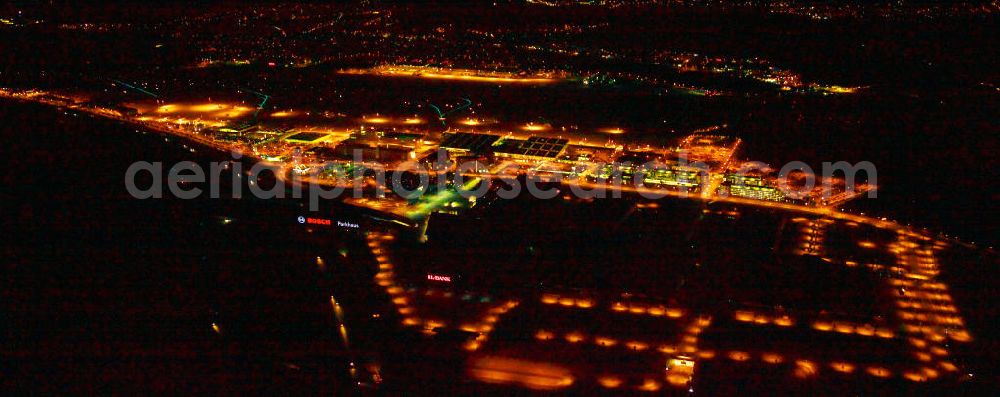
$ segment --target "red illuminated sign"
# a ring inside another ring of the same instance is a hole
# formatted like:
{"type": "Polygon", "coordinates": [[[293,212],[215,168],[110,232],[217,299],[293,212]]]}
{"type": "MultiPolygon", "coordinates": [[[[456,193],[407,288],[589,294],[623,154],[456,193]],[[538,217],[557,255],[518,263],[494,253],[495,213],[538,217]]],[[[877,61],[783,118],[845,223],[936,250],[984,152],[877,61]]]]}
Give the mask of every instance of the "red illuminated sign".
{"type": "MultiPolygon", "coordinates": [[[[320,225],[327,226],[331,226],[335,223],[331,219],[321,218],[315,218],[302,216],[298,216],[297,219],[298,223],[303,224],[320,225]]],[[[336,225],[340,227],[355,229],[359,229],[360,225],[357,223],[342,221],[336,221],[336,225]]]]}
{"type": "Polygon", "coordinates": [[[447,282],[451,282],[451,276],[438,275],[432,274],[427,274],[427,280],[436,281],[447,282]]]}
{"type": "Polygon", "coordinates": [[[307,224],[322,225],[328,226],[332,225],[332,221],[328,219],[307,217],[299,216],[297,219],[299,223],[303,224],[307,224]]]}
{"type": "Polygon", "coordinates": [[[331,220],[327,219],[315,218],[307,218],[307,223],[310,224],[324,225],[328,226],[332,224],[331,220]]]}

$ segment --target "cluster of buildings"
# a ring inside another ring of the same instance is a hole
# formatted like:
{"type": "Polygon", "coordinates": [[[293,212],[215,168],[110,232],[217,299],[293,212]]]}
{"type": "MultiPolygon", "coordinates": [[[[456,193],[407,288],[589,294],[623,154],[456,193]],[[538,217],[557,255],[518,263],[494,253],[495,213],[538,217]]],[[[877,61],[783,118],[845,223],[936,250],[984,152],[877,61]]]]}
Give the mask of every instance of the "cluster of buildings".
{"type": "Polygon", "coordinates": [[[651,147],[627,149],[621,146],[603,146],[574,143],[568,138],[537,135],[521,136],[453,131],[438,135],[424,132],[398,131],[375,127],[340,132],[300,130],[286,127],[266,127],[257,122],[241,119],[221,126],[198,129],[197,133],[223,144],[244,147],[267,161],[292,163],[301,172],[306,173],[310,167],[322,167],[331,163],[337,163],[353,168],[376,165],[389,169],[395,169],[405,162],[414,161],[435,172],[462,172],[491,173],[496,165],[506,164],[524,172],[530,171],[540,175],[555,175],[599,183],[618,182],[622,185],[642,186],[647,188],[682,189],[688,192],[697,192],[777,202],[802,202],[801,198],[790,198],[776,183],[776,175],[766,172],[742,173],[733,160],[742,140],[731,136],[697,133],[683,138],[674,147],[651,147]]]}
{"type": "MultiPolygon", "coordinates": [[[[597,184],[608,183],[646,188],[676,190],[710,196],[735,197],[761,201],[819,205],[827,205],[822,188],[808,193],[789,192],[778,183],[778,174],[769,169],[747,171],[735,157],[742,142],[739,138],[719,134],[713,129],[698,131],[681,139],[676,145],[664,147],[632,147],[592,144],[542,132],[530,135],[481,133],[450,130],[441,134],[419,129],[405,128],[400,131],[372,122],[358,129],[332,130],[324,128],[302,128],[279,122],[261,122],[250,114],[254,108],[239,105],[210,103],[206,104],[168,104],[145,110],[120,105],[87,107],[93,111],[146,123],[155,123],[218,146],[250,153],[266,161],[288,165],[301,174],[324,170],[331,162],[352,169],[363,170],[374,166],[389,170],[402,168],[403,163],[412,161],[422,165],[424,169],[447,176],[454,172],[488,174],[503,172],[533,173],[542,176],[558,176],[597,184]]],[[[8,95],[64,106],[78,107],[79,100],[44,92],[16,92],[8,95]]],[[[339,174],[318,172],[319,178],[338,177],[339,174]]]]}

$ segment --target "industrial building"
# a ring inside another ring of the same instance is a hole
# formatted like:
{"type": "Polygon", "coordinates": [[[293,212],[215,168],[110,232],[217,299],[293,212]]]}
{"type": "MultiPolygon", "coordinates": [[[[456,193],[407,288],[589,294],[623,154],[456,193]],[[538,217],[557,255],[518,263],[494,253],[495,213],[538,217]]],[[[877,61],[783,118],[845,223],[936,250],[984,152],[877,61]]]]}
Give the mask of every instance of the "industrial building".
{"type": "Polygon", "coordinates": [[[495,156],[499,158],[507,158],[515,160],[534,161],[542,161],[553,160],[559,157],[565,151],[568,144],[568,139],[556,138],[551,138],[532,136],[525,140],[509,139],[504,140],[499,146],[494,149],[495,156]]]}
{"type": "Polygon", "coordinates": [[[766,179],[760,176],[753,176],[736,173],[727,173],[723,183],[719,188],[719,194],[728,194],[734,196],[760,200],[775,201],[779,202],[786,201],[787,197],[782,190],[770,185],[766,179]]]}
{"type": "Polygon", "coordinates": [[[297,132],[285,137],[284,141],[291,143],[302,144],[314,144],[325,139],[329,137],[329,134],[325,133],[317,132],[297,132]]]}
{"type": "Polygon", "coordinates": [[[393,163],[407,160],[413,152],[411,148],[388,144],[369,144],[351,141],[345,141],[338,145],[334,149],[334,156],[340,160],[349,160],[353,161],[355,158],[355,152],[359,154],[362,161],[366,162],[371,161],[375,161],[383,163],[393,163]]]}
{"type": "Polygon", "coordinates": [[[489,150],[501,137],[497,135],[487,134],[481,134],[458,132],[460,133],[449,133],[445,134],[439,147],[444,149],[453,154],[459,155],[476,154],[480,154],[489,150]]]}

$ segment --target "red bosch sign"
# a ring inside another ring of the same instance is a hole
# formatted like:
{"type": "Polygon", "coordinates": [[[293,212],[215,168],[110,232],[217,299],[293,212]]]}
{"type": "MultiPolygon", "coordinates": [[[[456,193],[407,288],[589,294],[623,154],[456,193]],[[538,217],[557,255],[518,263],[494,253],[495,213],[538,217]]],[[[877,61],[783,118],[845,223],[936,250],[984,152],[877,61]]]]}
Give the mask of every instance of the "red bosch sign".
{"type": "Polygon", "coordinates": [[[427,274],[427,280],[436,281],[447,282],[451,282],[451,276],[439,275],[431,274],[427,274]]]}
{"type": "Polygon", "coordinates": [[[330,219],[316,218],[300,216],[297,219],[300,224],[309,224],[329,226],[332,225],[332,221],[330,219]]]}

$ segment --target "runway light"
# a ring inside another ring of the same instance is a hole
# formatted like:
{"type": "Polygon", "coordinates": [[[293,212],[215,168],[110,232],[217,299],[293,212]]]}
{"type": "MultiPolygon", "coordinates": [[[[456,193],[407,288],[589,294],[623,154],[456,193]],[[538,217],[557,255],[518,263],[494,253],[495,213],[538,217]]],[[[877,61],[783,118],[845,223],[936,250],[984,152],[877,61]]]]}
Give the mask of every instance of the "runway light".
{"type": "Polygon", "coordinates": [[[830,365],[833,370],[844,373],[851,373],[856,368],[852,364],[844,362],[832,362],[830,365]]]}
{"type": "Polygon", "coordinates": [[[620,378],[612,376],[603,376],[598,378],[598,383],[602,386],[606,388],[617,388],[622,384],[622,380],[620,378]]]}
{"type": "Polygon", "coordinates": [[[736,311],[734,314],[734,318],[739,321],[744,322],[749,322],[753,321],[754,315],[754,313],[746,311],[736,311]]]}
{"type": "Polygon", "coordinates": [[[644,343],[636,341],[632,341],[625,344],[628,348],[633,350],[636,351],[640,351],[645,350],[649,346],[645,343],[644,343]]]}
{"type": "Polygon", "coordinates": [[[775,319],[774,323],[779,326],[786,327],[791,326],[795,323],[794,322],[791,318],[786,315],[775,319]]]}
{"type": "Polygon", "coordinates": [[[813,323],[813,328],[820,331],[829,331],[833,329],[833,325],[829,322],[823,321],[817,321],[813,323]]]}
{"type": "Polygon", "coordinates": [[[887,338],[893,338],[895,334],[892,330],[884,328],[880,328],[876,330],[876,334],[878,337],[887,338]]]}
{"type": "Polygon", "coordinates": [[[907,372],[903,374],[903,377],[908,380],[915,382],[923,382],[927,380],[923,375],[915,372],[907,372]]]}
{"type": "Polygon", "coordinates": [[[565,336],[565,338],[568,342],[573,343],[577,343],[583,341],[584,337],[582,334],[576,333],[570,333],[565,336]]]}
{"type": "Polygon", "coordinates": [[[817,369],[816,364],[812,362],[807,360],[797,360],[795,363],[797,368],[793,371],[795,376],[801,378],[807,378],[815,376],[817,373],[817,369]]]}
{"type": "Polygon", "coordinates": [[[782,356],[778,354],[774,353],[764,353],[762,356],[762,360],[767,363],[772,364],[778,364],[783,362],[784,360],[782,356]]]}
{"type": "Polygon", "coordinates": [[[953,364],[953,363],[945,361],[943,361],[939,363],[939,364],[941,368],[947,371],[954,372],[958,370],[958,367],[953,364]]]}
{"type": "Polygon", "coordinates": [[[382,124],[387,123],[391,120],[390,119],[383,117],[376,116],[374,117],[367,117],[363,119],[363,122],[367,123],[378,124],[382,124]]]}
{"type": "Polygon", "coordinates": [[[972,339],[970,335],[967,331],[961,330],[963,331],[960,331],[949,333],[949,335],[953,340],[961,342],[968,342],[972,340],[972,339]]]}
{"type": "Polygon", "coordinates": [[[834,329],[836,332],[843,333],[847,334],[854,333],[855,328],[852,324],[840,322],[834,322],[834,329]]]}
{"type": "Polygon", "coordinates": [[[656,391],[660,389],[661,385],[657,382],[655,380],[649,379],[645,379],[642,385],[640,387],[639,385],[639,390],[644,391],[656,391]]]}
{"type": "Polygon", "coordinates": [[[883,367],[872,366],[867,368],[866,372],[873,376],[884,378],[891,376],[891,371],[883,367]]]}

